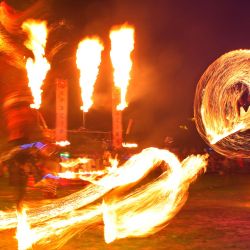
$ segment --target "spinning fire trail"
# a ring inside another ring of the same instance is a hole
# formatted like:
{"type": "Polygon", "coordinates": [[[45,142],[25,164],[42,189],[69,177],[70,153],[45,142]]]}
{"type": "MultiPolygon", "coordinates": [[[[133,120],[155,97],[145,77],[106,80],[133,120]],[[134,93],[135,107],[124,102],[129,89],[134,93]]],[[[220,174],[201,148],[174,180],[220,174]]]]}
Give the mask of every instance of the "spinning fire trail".
{"type": "Polygon", "coordinates": [[[250,98],[250,66],[249,62],[250,56],[250,50],[236,50],[223,55],[210,65],[202,76],[197,86],[194,105],[194,112],[197,129],[203,139],[217,152],[231,158],[237,157],[240,158],[250,158],[250,98]]]}
{"type": "MultiPolygon", "coordinates": [[[[130,158],[124,165],[109,173],[86,187],[82,190],[60,199],[56,200],[52,204],[43,205],[42,202],[37,202],[26,210],[27,216],[27,222],[30,226],[32,244],[49,244],[50,249],[55,248],[60,246],[80,231],[84,231],[89,226],[95,224],[103,220],[105,225],[104,229],[105,241],[108,243],[120,238],[150,235],[160,230],[169,222],[185,203],[187,198],[189,185],[195,180],[199,172],[206,167],[206,156],[190,156],[181,162],[177,158],[174,154],[166,150],[162,150],[155,148],[148,148],[130,158]],[[165,162],[165,169],[159,177],[133,190],[131,188],[137,184],[155,168],[165,162]],[[128,190],[131,189],[130,193],[124,194],[124,189],[128,190]]],[[[18,226],[19,231],[21,218],[17,219],[15,211],[5,212],[0,212],[0,230],[10,229],[18,226]]],[[[27,227],[27,224],[23,223],[27,227]]]]}

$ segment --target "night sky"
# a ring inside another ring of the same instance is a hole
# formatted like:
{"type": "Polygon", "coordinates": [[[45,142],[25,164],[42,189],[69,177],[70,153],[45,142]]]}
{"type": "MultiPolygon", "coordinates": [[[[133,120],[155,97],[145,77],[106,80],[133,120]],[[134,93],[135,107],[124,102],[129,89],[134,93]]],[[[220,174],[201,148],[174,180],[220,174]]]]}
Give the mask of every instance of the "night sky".
{"type": "Polygon", "coordinates": [[[134,121],[130,138],[135,139],[147,146],[152,145],[162,146],[165,136],[172,136],[178,145],[184,147],[191,147],[202,144],[202,140],[199,135],[191,118],[193,117],[193,103],[196,85],[199,79],[205,70],[213,61],[226,52],[237,49],[245,49],[250,47],[250,19],[249,14],[250,2],[246,0],[235,1],[229,0],[190,1],[146,0],[56,0],[47,2],[50,6],[50,11],[47,17],[50,26],[56,23],[64,23],[60,27],[51,32],[48,41],[48,50],[58,42],[66,42],[65,47],[52,58],[52,69],[48,75],[44,87],[42,112],[49,126],[53,127],[55,114],[54,106],[55,92],[54,80],[58,77],[64,77],[68,79],[70,92],[69,97],[70,104],[69,117],[69,127],[74,130],[82,125],[82,114],[79,109],[81,104],[78,80],[79,74],[75,64],[75,55],[78,42],[88,35],[98,35],[104,42],[105,50],[102,55],[102,61],[94,95],[95,104],[86,117],[86,128],[104,131],[111,131],[111,101],[112,69],[109,56],[110,45],[109,34],[111,26],[127,23],[135,26],[135,49],[132,56],[133,62],[132,78],[128,92],[129,107],[123,113],[124,128],[131,117],[134,121]],[[182,128],[187,125],[188,130],[182,128]]]}

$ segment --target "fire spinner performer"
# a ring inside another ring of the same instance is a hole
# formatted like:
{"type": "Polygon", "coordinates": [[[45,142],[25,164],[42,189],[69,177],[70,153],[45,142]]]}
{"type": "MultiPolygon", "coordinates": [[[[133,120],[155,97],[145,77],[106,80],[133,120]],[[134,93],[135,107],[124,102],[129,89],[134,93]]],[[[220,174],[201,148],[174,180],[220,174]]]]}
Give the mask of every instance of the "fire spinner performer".
{"type": "MultiPolygon", "coordinates": [[[[28,80],[25,65],[27,57],[33,57],[32,52],[25,48],[22,44],[26,38],[24,33],[21,28],[22,23],[31,16],[38,13],[40,1],[23,11],[17,11],[11,7],[4,1],[0,3],[0,45],[1,77],[0,92],[1,106],[4,123],[7,130],[7,137],[10,148],[9,152],[11,152],[8,161],[10,165],[10,169],[16,168],[15,174],[16,176],[15,184],[17,187],[17,194],[16,198],[18,207],[19,207],[24,196],[27,179],[27,174],[30,171],[28,167],[34,157],[34,153],[43,159],[45,165],[47,161],[46,158],[54,152],[54,148],[47,144],[47,140],[44,134],[44,130],[41,126],[39,111],[30,107],[33,100],[30,89],[27,84],[28,80]]],[[[55,188],[53,188],[51,196],[55,196],[55,188]]]]}

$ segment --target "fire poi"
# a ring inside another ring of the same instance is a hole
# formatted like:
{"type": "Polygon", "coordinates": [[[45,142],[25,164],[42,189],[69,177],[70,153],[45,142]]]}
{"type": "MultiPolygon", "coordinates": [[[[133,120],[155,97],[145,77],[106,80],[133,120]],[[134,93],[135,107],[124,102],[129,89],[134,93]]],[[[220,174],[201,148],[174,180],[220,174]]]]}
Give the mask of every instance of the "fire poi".
{"type": "MultiPolygon", "coordinates": [[[[32,240],[32,244],[50,244],[50,249],[55,248],[72,237],[77,233],[84,230],[89,226],[104,220],[104,229],[105,241],[108,243],[120,238],[144,236],[152,234],[158,231],[166,225],[182,207],[187,199],[189,186],[196,178],[201,170],[205,168],[207,155],[190,156],[181,162],[177,158],[174,154],[168,151],[155,148],[148,148],[138,154],[133,156],[123,165],[87,186],[82,190],[65,197],[53,201],[52,203],[45,205],[37,201],[26,209],[27,218],[27,222],[33,235],[32,240]],[[139,182],[155,168],[159,166],[163,161],[166,165],[165,170],[157,179],[145,184],[134,190],[131,187],[131,192],[126,195],[122,195],[122,190],[130,185],[132,187],[139,182]]],[[[0,217],[1,223],[0,230],[10,229],[16,227],[19,223],[14,210],[13,211],[1,212],[0,217]]]]}
{"type": "Polygon", "coordinates": [[[194,112],[197,129],[203,139],[217,152],[231,158],[250,158],[250,86],[250,67],[249,63],[250,55],[250,50],[236,50],[223,55],[210,65],[200,79],[196,90],[194,106],[194,112]]]}

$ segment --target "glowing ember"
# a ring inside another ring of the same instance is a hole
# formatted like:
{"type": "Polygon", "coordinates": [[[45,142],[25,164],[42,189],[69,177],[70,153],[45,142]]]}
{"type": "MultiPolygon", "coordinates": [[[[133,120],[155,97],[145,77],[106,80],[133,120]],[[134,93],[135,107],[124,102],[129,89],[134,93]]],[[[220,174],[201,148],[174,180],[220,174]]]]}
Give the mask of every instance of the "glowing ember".
{"type": "Polygon", "coordinates": [[[111,50],[110,54],[112,63],[114,70],[114,81],[115,85],[120,91],[121,99],[120,103],[117,107],[117,110],[122,110],[127,107],[126,96],[127,90],[129,83],[130,77],[130,73],[132,66],[132,61],[130,57],[131,53],[134,48],[134,28],[130,26],[124,25],[122,26],[113,28],[110,33],[111,45],[111,50]]]}
{"type": "Polygon", "coordinates": [[[84,112],[88,112],[89,108],[93,105],[92,97],[94,89],[94,85],[96,81],[99,70],[99,66],[101,62],[101,53],[104,48],[102,44],[98,38],[86,38],[79,43],[77,52],[76,57],[77,57],[76,62],[77,66],[80,71],[80,80],[81,94],[83,105],[82,110],[83,108],[84,112]]]}
{"type": "Polygon", "coordinates": [[[64,147],[70,145],[70,142],[68,141],[59,141],[54,144],[61,146],[62,147],[64,147]]]}
{"type": "Polygon", "coordinates": [[[138,144],[136,143],[122,143],[122,146],[126,148],[137,148],[138,146],[138,144]]]}
{"type": "MultiPolygon", "coordinates": [[[[190,183],[195,180],[198,174],[206,165],[206,156],[190,156],[180,163],[176,156],[167,150],[162,150],[155,148],[149,148],[130,158],[125,164],[116,169],[116,171],[108,173],[94,183],[87,186],[82,190],[60,199],[56,200],[51,204],[42,205],[38,202],[28,211],[29,219],[34,234],[33,243],[42,244],[49,244],[53,238],[53,246],[60,246],[72,237],[77,233],[85,230],[92,224],[100,223],[103,214],[105,226],[105,238],[108,243],[116,239],[132,236],[143,236],[155,233],[164,227],[175,214],[179,211],[186,201],[190,183]],[[136,190],[131,189],[135,185],[154,169],[163,162],[166,163],[165,171],[155,180],[140,186],[136,190]],[[123,195],[123,189],[131,188],[129,195],[123,195]],[[103,196],[104,202],[99,201],[103,196]]],[[[1,222],[0,229],[5,229],[15,227],[17,223],[14,212],[1,212],[0,215],[1,222]]]]}
{"type": "Polygon", "coordinates": [[[45,57],[45,49],[47,38],[47,25],[46,21],[38,21],[30,19],[22,23],[22,28],[28,35],[28,39],[25,43],[25,46],[32,51],[34,55],[34,59],[30,58],[27,59],[26,66],[29,82],[29,86],[31,90],[34,100],[34,104],[30,105],[33,108],[39,109],[41,104],[41,94],[42,92],[41,87],[48,71],[50,69],[50,65],[45,57]]]}
{"type": "Polygon", "coordinates": [[[18,250],[25,250],[32,249],[33,239],[32,231],[31,230],[29,225],[27,221],[27,217],[25,209],[21,209],[23,210],[20,212],[17,211],[17,224],[16,237],[18,241],[18,250]]]}

